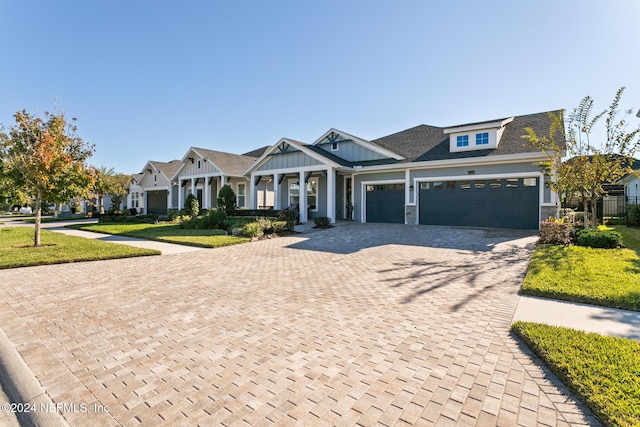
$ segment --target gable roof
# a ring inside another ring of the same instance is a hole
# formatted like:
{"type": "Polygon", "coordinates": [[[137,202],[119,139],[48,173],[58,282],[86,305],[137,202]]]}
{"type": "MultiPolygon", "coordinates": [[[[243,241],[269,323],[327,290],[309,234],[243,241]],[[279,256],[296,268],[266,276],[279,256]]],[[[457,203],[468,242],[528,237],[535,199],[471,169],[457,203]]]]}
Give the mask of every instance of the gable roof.
{"type": "Polygon", "coordinates": [[[456,152],[450,152],[449,137],[445,130],[460,128],[483,123],[492,123],[504,120],[502,119],[444,128],[434,126],[422,125],[377,139],[372,142],[403,155],[407,162],[416,162],[492,156],[531,153],[539,153],[539,150],[532,147],[521,136],[525,134],[524,128],[531,127],[537,134],[547,134],[551,123],[551,119],[548,112],[543,112],[527,115],[515,116],[512,121],[505,125],[503,133],[497,148],[491,149],[456,152]]]}
{"type": "Polygon", "coordinates": [[[365,148],[392,159],[401,160],[405,157],[392,150],[390,150],[374,142],[366,140],[334,128],[332,128],[327,131],[314,142],[310,145],[314,146],[325,143],[328,137],[333,134],[341,136],[348,141],[352,142],[365,148]]]}
{"type": "MultiPolygon", "coordinates": [[[[147,165],[151,165],[166,177],[170,182],[174,176],[180,168],[183,163],[179,160],[175,159],[169,162],[149,161],[147,165]]],[[[146,171],[147,167],[146,164],[142,172],[144,174],[146,171]]]]}
{"type": "Polygon", "coordinates": [[[281,144],[287,144],[301,151],[307,155],[321,162],[334,167],[343,166],[342,162],[346,162],[345,160],[333,155],[329,155],[326,151],[312,145],[305,144],[305,143],[288,138],[281,138],[277,143],[271,146],[266,150],[264,152],[262,156],[244,170],[244,176],[250,173],[266,162],[267,158],[281,146],[281,144]]]}
{"type": "Polygon", "coordinates": [[[256,159],[262,156],[270,147],[271,146],[266,146],[259,148],[246,153],[242,154],[244,156],[255,157],[256,159]]]}
{"type": "Polygon", "coordinates": [[[244,176],[243,172],[256,161],[256,157],[244,155],[240,155],[201,148],[193,147],[188,151],[193,151],[199,155],[204,159],[208,160],[212,163],[226,175],[231,176],[244,176]]]}

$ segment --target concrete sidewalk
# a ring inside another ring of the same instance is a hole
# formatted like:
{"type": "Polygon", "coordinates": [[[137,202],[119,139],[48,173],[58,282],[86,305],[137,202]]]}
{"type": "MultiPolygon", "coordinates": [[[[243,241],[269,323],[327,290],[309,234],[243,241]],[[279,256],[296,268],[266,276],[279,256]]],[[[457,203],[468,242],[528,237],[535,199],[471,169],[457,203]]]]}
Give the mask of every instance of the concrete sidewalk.
{"type": "Polygon", "coordinates": [[[528,296],[520,296],[512,321],[525,321],[541,323],[598,333],[604,335],[622,337],[640,341],[640,312],[630,311],[585,304],[528,296]]]}

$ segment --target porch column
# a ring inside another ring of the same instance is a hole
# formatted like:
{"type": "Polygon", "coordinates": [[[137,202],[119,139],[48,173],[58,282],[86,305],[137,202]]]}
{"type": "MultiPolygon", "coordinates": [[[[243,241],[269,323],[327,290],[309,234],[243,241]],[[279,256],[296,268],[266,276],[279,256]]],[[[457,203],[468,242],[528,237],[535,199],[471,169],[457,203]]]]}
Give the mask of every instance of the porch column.
{"type": "Polygon", "coordinates": [[[195,179],[193,178],[191,178],[191,194],[195,197],[196,193],[195,195],[195,179]]]}
{"type": "Polygon", "coordinates": [[[204,186],[203,193],[204,191],[203,202],[204,208],[207,209],[211,208],[210,200],[209,177],[205,176],[204,179],[204,186]]]}
{"type": "Polygon", "coordinates": [[[252,173],[250,177],[250,187],[249,191],[250,205],[250,209],[254,210],[257,209],[256,204],[256,197],[255,180],[256,178],[254,174],[252,173]]]}
{"type": "Polygon", "coordinates": [[[278,183],[280,174],[274,173],[273,177],[274,195],[274,208],[275,210],[279,210],[281,209],[280,204],[280,191],[279,187],[280,187],[278,183]]]}
{"type": "Polygon", "coordinates": [[[178,204],[177,209],[182,209],[184,201],[183,200],[183,188],[182,184],[183,180],[179,178],[178,183],[178,204]]]}
{"type": "Polygon", "coordinates": [[[336,192],[335,185],[335,172],[333,168],[327,168],[327,178],[326,182],[327,190],[327,216],[330,220],[331,223],[335,223],[336,218],[335,204],[335,196],[336,192]]]}
{"type": "Polygon", "coordinates": [[[217,193],[216,197],[218,196],[221,189],[225,184],[226,186],[226,177],[225,175],[221,175],[220,178],[220,185],[218,189],[217,188],[217,193]]]}
{"type": "Polygon", "coordinates": [[[170,182],[168,187],[167,194],[167,205],[168,209],[173,209],[172,202],[172,186],[170,182]]]}
{"type": "Polygon", "coordinates": [[[308,218],[307,197],[307,184],[305,181],[305,172],[301,171],[298,175],[299,175],[299,204],[300,222],[303,223],[307,222],[308,218]]]}

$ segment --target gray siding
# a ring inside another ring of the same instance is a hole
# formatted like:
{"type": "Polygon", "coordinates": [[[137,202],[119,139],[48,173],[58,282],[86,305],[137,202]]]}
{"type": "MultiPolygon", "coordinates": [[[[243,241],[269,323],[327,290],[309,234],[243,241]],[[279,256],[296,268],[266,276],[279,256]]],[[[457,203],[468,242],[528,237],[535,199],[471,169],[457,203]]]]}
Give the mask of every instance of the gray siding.
{"type": "Polygon", "coordinates": [[[366,161],[384,159],[389,158],[353,142],[339,142],[337,151],[331,151],[332,143],[327,143],[317,144],[318,147],[330,153],[348,161],[354,162],[361,161],[366,161]]]}
{"type": "Polygon", "coordinates": [[[321,165],[322,163],[315,159],[300,151],[274,154],[261,166],[256,170],[263,171],[310,166],[321,165]]]}
{"type": "Polygon", "coordinates": [[[194,158],[193,165],[189,159],[186,159],[184,163],[185,165],[184,169],[181,171],[180,176],[191,176],[209,174],[214,174],[221,173],[221,171],[209,162],[204,160],[194,153],[190,151],[189,156],[194,158]],[[197,168],[198,161],[200,161],[201,165],[200,169],[197,168]]]}

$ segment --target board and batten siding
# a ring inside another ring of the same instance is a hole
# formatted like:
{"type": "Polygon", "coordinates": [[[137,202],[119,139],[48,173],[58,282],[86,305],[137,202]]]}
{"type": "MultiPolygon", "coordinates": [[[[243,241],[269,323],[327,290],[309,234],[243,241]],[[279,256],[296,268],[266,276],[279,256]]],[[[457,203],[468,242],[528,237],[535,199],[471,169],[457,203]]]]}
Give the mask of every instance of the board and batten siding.
{"type": "Polygon", "coordinates": [[[337,142],[337,150],[332,150],[332,143],[325,143],[317,144],[318,147],[345,160],[352,162],[378,160],[383,159],[387,159],[388,157],[364,147],[362,145],[349,141],[345,142],[337,142]]]}
{"type": "Polygon", "coordinates": [[[156,170],[152,168],[152,173],[145,173],[140,183],[140,187],[144,190],[148,189],[152,189],[155,187],[170,187],[170,181],[162,174],[156,170]],[[154,182],[154,175],[157,178],[154,182]]]}
{"type": "Polygon", "coordinates": [[[186,159],[185,163],[186,166],[179,175],[183,176],[193,176],[209,174],[219,174],[222,172],[217,168],[210,162],[200,158],[196,154],[190,153],[194,158],[194,162],[192,165],[190,160],[186,159]],[[200,160],[201,165],[200,169],[197,168],[198,160],[200,160]]]}
{"type": "Polygon", "coordinates": [[[294,151],[296,152],[284,153],[278,153],[271,155],[267,161],[256,170],[260,171],[265,171],[310,166],[322,165],[321,162],[309,156],[301,151],[294,151]]]}

